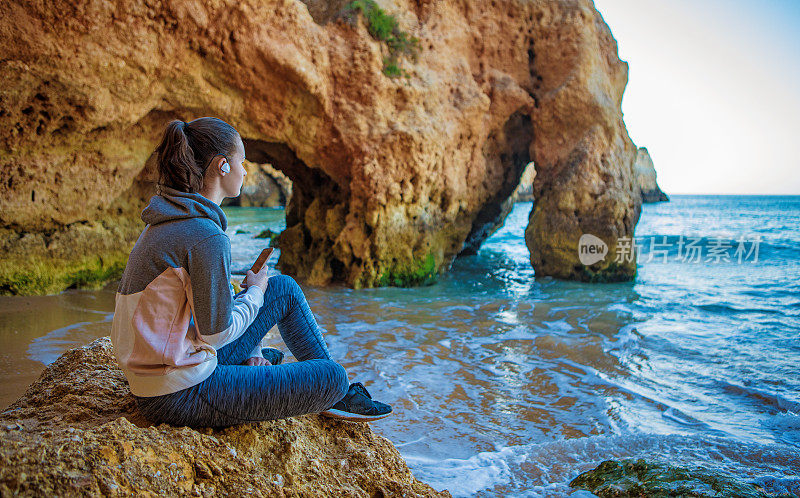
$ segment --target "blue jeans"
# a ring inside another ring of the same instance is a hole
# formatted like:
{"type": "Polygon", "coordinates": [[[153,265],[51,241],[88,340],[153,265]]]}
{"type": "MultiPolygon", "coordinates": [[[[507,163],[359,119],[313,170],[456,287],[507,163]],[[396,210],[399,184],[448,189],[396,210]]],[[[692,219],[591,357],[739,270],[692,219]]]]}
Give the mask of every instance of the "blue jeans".
{"type": "Polygon", "coordinates": [[[141,413],[151,421],[196,427],[219,427],[255,421],[278,419],[326,410],[344,397],[349,387],[348,377],[344,367],[331,359],[320,329],[299,286],[292,277],[285,275],[270,277],[260,312],[241,337],[217,351],[218,365],[213,373],[204,381],[194,386],[174,393],[152,397],[136,397],[141,413]],[[276,323],[286,345],[298,361],[281,365],[251,366],[241,365],[267,333],[276,323]]]}

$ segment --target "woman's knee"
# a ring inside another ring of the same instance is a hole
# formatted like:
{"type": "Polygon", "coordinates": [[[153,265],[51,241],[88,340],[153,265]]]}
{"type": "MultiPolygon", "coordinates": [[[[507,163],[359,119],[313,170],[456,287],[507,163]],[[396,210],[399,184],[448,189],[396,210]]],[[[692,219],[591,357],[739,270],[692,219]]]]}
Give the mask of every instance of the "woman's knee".
{"type": "Polygon", "coordinates": [[[337,372],[339,392],[338,391],[339,396],[337,400],[342,399],[347,393],[349,389],[349,379],[346,371],[344,367],[336,362],[336,370],[337,372]]]}
{"type": "Polygon", "coordinates": [[[324,363],[324,365],[329,374],[327,386],[328,399],[332,404],[342,399],[347,394],[349,387],[349,381],[347,373],[344,367],[338,363],[332,360],[319,360],[324,363]]]}
{"type": "Polygon", "coordinates": [[[269,284],[265,296],[265,303],[270,302],[273,298],[284,297],[289,297],[290,308],[307,301],[301,287],[294,278],[288,275],[276,275],[268,280],[269,284]]]}
{"type": "Polygon", "coordinates": [[[271,285],[275,291],[279,291],[282,293],[290,293],[294,294],[299,291],[302,292],[300,287],[293,277],[281,274],[281,275],[272,276],[268,280],[268,290],[271,285]]]}

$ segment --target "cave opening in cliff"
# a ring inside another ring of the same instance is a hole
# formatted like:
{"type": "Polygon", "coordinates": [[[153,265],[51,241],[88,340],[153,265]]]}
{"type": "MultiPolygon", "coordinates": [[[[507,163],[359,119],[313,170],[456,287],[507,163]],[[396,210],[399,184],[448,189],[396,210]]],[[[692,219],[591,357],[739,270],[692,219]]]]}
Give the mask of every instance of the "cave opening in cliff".
{"type": "Polygon", "coordinates": [[[268,207],[272,208],[281,207],[285,208],[292,194],[292,182],[290,178],[272,164],[268,162],[256,162],[247,157],[244,163],[246,174],[240,193],[237,197],[227,198],[222,202],[222,206],[253,207],[268,207]]]}
{"type": "Polygon", "coordinates": [[[533,168],[530,150],[533,139],[533,124],[530,116],[519,111],[510,116],[501,128],[490,133],[486,141],[483,151],[487,166],[487,177],[497,177],[501,179],[496,186],[495,193],[489,197],[475,216],[471,229],[458,256],[476,254],[483,242],[493,233],[502,226],[515,201],[515,193],[525,173],[533,168]],[[493,170],[498,175],[492,175],[493,170]]]}
{"type": "Polygon", "coordinates": [[[247,161],[261,165],[268,164],[291,182],[291,192],[285,203],[286,230],[279,235],[278,244],[280,255],[278,265],[281,270],[290,274],[304,277],[323,261],[330,280],[345,280],[345,265],[332,256],[334,240],[337,233],[329,233],[328,227],[333,213],[340,215],[347,212],[349,193],[347,188],[341,186],[319,168],[309,167],[287,144],[247,138],[243,137],[247,161]]]}

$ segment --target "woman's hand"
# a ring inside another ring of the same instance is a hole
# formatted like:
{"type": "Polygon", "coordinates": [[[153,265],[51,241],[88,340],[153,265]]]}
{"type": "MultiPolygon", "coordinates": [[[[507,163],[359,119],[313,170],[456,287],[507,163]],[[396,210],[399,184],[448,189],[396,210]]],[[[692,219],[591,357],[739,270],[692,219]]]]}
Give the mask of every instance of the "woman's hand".
{"type": "Polygon", "coordinates": [[[251,285],[256,285],[261,288],[262,292],[266,292],[269,277],[268,274],[268,269],[265,264],[264,267],[257,273],[248,270],[246,275],[242,282],[241,287],[246,288],[251,285]]]}
{"type": "Polygon", "coordinates": [[[252,366],[267,366],[272,364],[266,359],[261,357],[260,357],[251,357],[244,362],[243,365],[252,366]]]}

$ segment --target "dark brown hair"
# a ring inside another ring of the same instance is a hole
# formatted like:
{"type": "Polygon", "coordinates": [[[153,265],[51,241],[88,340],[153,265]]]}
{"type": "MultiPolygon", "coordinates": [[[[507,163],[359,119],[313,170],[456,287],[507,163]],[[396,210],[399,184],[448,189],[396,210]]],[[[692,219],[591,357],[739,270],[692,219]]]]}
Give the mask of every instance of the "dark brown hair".
{"type": "Polygon", "coordinates": [[[174,120],[167,124],[162,140],[156,149],[159,178],[159,185],[167,186],[183,192],[196,193],[202,189],[205,170],[215,156],[224,155],[228,160],[235,151],[240,136],[233,126],[220,119],[213,117],[201,117],[189,122],[174,120]]]}

